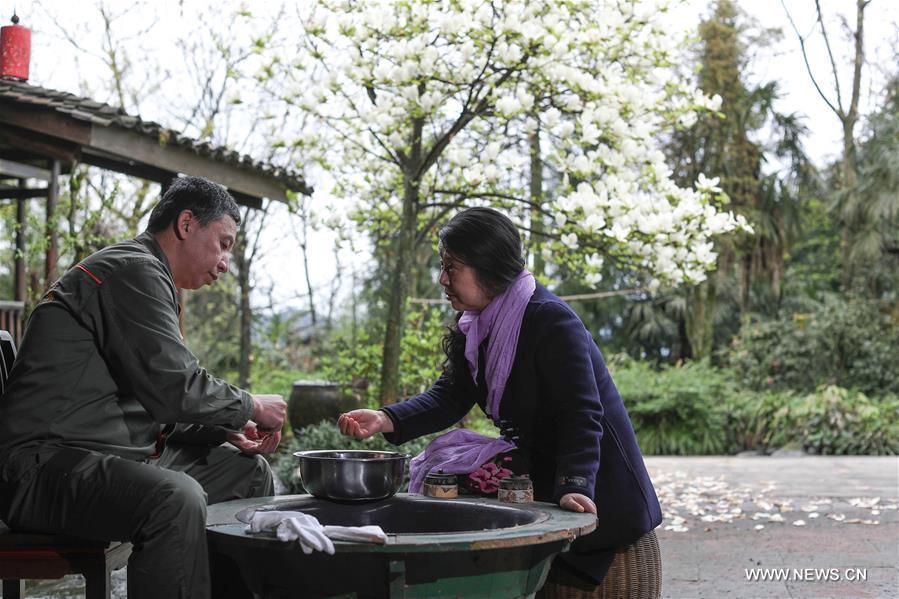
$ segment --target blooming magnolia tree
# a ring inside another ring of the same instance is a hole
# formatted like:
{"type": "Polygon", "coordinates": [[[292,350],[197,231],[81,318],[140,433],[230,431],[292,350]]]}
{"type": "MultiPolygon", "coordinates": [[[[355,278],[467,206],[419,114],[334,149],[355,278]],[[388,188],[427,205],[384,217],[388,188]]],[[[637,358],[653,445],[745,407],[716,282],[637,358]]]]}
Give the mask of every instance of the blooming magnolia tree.
{"type": "Polygon", "coordinates": [[[487,203],[508,208],[526,231],[538,231],[528,239],[545,259],[577,266],[587,282],[596,285],[606,258],[646,274],[648,287],[702,280],[715,261],[711,238],[741,225],[730,213],[719,210],[717,181],[700,177],[693,189],[675,186],[659,145],[660,135],[676,126],[691,126],[698,110],[716,110],[720,99],[709,99],[676,76],[673,66],[682,42],[666,25],[666,0],[620,2],[616,0],[410,0],[322,1],[304,18],[306,58],[293,61],[300,83],[294,101],[322,122],[315,136],[301,142],[335,176],[337,195],[355,202],[353,213],[358,224],[396,243],[383,361],[381,401],[395,401],[401,321],[413,264],[413,250],[449,212],[460,206],[487,203]],[[554,173],[554,193],[543,195],[541,170],[554,173]]]}

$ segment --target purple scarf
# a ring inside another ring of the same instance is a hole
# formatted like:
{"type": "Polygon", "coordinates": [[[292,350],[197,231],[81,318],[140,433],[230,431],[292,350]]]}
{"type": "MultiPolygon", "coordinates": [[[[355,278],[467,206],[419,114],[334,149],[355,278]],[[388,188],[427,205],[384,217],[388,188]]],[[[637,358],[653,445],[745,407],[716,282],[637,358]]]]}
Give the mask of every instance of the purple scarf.
{"type": "MultiPolygon", "coordinates": [[[[465,311],[458,322],[459,330],[466,335],[465,356],[473,379],[477,384],[478,368],[478,354],[481,343],[489,337],[486,353],[485,376],[488,391],[486,405],[488,414],[495,423],[499,421],[499,407],[516,352],[524,311],[536,287],[534,276],[525,268],[503,293],[494,297],[485,309],[480,312],[465,311]]],[[[425,476],[431,471],[440,470],[449,474],[468,474],[500,453],[514,449],[514,444],[499,438],[490,438],[465,429],[455,429],[435,439],[423,451],[410,462],[410,492],[420,494],[425,476]]]]}

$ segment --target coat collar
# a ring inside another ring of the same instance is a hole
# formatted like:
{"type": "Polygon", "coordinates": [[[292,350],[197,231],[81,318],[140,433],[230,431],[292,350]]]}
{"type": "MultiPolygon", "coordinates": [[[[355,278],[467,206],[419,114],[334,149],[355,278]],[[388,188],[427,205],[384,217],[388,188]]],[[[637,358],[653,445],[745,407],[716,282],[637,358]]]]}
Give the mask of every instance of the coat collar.
{"type": "Polygon", "coordinates": [[[142,245],[164,265],[167,274],[174,287],[174,279],[169,261],[165,253],[154,236],[149,231],[145,231],[135,238],[135,241],[142,245]]]}

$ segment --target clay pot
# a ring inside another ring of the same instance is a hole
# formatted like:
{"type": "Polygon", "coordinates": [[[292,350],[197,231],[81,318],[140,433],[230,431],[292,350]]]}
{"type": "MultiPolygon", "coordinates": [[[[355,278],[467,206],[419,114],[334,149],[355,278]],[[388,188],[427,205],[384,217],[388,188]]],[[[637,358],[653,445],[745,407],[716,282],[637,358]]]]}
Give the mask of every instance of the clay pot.
{"type": "Polygon", "coordinates": [[[363,407],[359,398],[345,393],[338,384],[326,381],[310,381],[302,380],[294,382],[293,387],[288,403],[288,417],[293,430],[296,434],[304,427],[324,420],[335,423],[339,415],[344,412],[363,407]]]}

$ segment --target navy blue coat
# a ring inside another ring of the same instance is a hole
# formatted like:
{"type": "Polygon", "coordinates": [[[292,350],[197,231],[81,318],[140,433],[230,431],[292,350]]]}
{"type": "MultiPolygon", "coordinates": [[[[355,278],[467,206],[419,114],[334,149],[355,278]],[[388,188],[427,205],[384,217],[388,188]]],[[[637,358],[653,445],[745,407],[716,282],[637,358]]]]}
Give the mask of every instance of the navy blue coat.
{"type": "MultiPolygon", "coordinates": [[[[500,418],[506,437],[517,437],[516,443],[529,457],[533,466],[531,474],[536,500],[557,503],[562,495],[576,491],[594,499],[598,513],[598,530],[574,542],[571,553],[562,555],[565,561],[600,580],[606,567],[597,572],[595,554],[628,545],[661,523],[661,511],[625,408],[599,350],[580,318],[566,303],[538,284],[524,313],[516,354],[500,406],[500,418]]],[[[394,422],[395,432],[384,436],[395,445],[448,427],[459,421],[476,403],[484,410],[487,393],[482,374],[476,386],[467,370],[450,383],[445,373],[429,391],[405,401],[382,408],[394,422]]]]}

